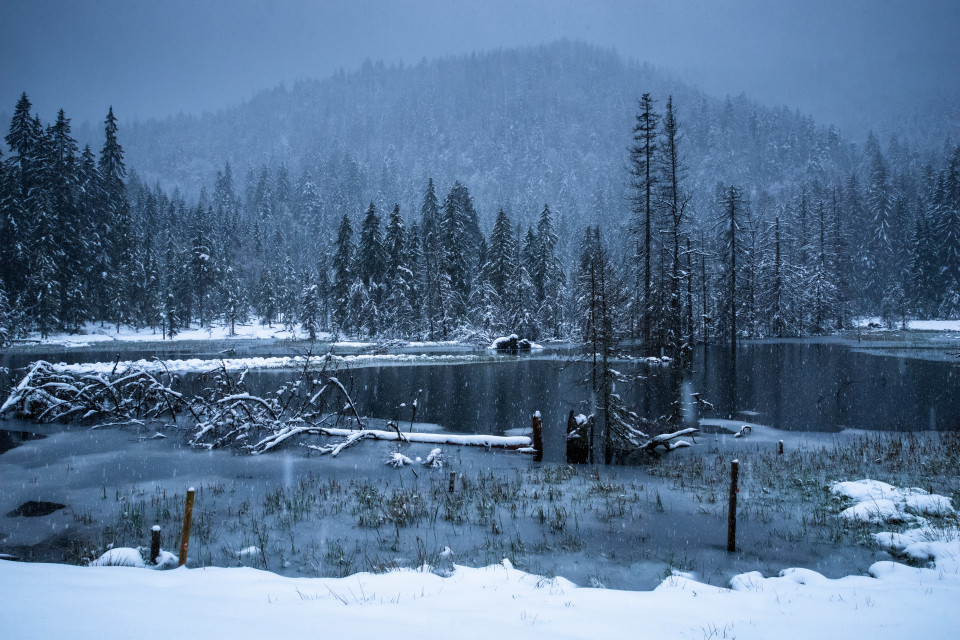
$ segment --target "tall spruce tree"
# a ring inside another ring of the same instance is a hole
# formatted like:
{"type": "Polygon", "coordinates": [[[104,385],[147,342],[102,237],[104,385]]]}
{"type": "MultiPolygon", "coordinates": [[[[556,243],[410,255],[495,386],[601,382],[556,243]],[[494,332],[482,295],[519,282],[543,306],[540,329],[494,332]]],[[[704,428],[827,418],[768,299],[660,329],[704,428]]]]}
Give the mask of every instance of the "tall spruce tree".
{"type": "Polygon", "coordinates": [[[659,150],[658,129],[659,116],[653,109],[654,102],[649,93],[644,93],[639,102],[639,110],[633,132],[633,143],[630,149],[630,168],[632,193],[631,202],[634,215],[633,228],[635,236],[634,250],[636,294],[633,304],[639,317],[640,337],[646,349],[651,348],[652,256],[654,251],[656,214],[655,210],[658,172],[655,162],[659,150]]]}
{"type": "Polygon", "coordinates": [[[556,250],[558,238],[550,207],[545,204],[538,220],[533,258],[531,266],[531,277],[535,288],[538,322],[542,332],[547,332],[555,338],[559,338],[562,318],[561,294],[564,283],[562,266],[559,261],[556,250]]]}
{"type": "Polygon", "coordinates": [[[348,334],[351,328],[349,310],[348,310],[351,286],[355,278],[354,271],[354,246],[352,237],[353,233],[348,216],[344,214],[341,219],[336,237],[334,254],[332,262],[333,276],[331,291],[333,311],[333,318],[336,329],[348,334]]]}
{"type": "Polygon", "coordinates": [[[721,295],[721,301],[718,306],[722,313],[720,326],[725,335],[730,339],[731,355],[735,359],[739,331],[738,322],[739,301],[738,288],[738,259],[742,258],[744,248],[741,232],[746,211],[746,205],[742,190],[731,185],[722,189],[718,205],[720,215],[719,220],[720,239],[719,246],[721,257],[721,284],[718,289],[721,295]]]}
{"type": "Polygon", "coordinates": [[[443,260],[443,246],[441,238],[439,204],[432,179],[430,177],[421,207],[421,226],[423,266],[421,275],[423,295],[423,309],[430,339],[435,339],[438,326],[438,319],[441,315],[442,302],[440,294],[441,272],[443,260]]]}
{"type": "Polygon", "coordinates": [[[662,123],[659,162],[660,203],[665,227],[664,233],[669,239],[669,248],[665,250],[666,275],[666,300],[661,312],[664,318],[665,333],[663,346],[669,349],[671,356],[685,363],[688,359],[692,345],[687,345],[683,333],[683,306],[681,294],[683,277],[681,248],[684,244],[687,207],[691,197],[684,193],[682,185],[685,169],[680,153],[681,134],[675,106],[671,95],[665,107],[662,123]]]}

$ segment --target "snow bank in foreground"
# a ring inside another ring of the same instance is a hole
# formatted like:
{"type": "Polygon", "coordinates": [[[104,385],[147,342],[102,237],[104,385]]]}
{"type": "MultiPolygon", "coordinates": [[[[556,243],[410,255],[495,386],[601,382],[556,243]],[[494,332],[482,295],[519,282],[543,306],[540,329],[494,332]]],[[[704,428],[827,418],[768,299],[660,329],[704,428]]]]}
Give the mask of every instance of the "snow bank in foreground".
{"type": "MultiPolygon", "coordinates": [[[[305,359],[300,356],[286,356],[284,357],[264,357],[232,358],[220,360],[207,359],[153,360],[140,359],[135,361],[82,363],[70,364],[62,363],[50,365],[56,371],[78,375],[93,373],[109,373],[115,370],[121,371],[127,368],[139,368],[152,373],[163,373],[204,372],[218,370],[222,366],[231,371],[247,369],[298,369],[304,367],[305,359]]],[[[317,367],[322,365],[325,358],[329,358],[331,364],[350,367],[367,366],[375,366],[382,363],[439,364],[466,363],[480,360],[480,356],[464,355],[361,354],[340,356],[334,355],[311,358],[313,365],[317,367]]]]}
{"type": "Polygon", "coordinates": [[[726,637],[789,640],[815,637],[870,638],[950,638],[956,629],[950,612],[960,596],[958,573],[911,568],[888,561],[871,567],[873,577],[859,576],[832,580],[807,569],[789,569],[770,579],[753,572],[734,577],[730,590],[707,585],[683,576],[671,576],[651,593],[579,588],[563,578],[547,578],[518,571],[507,562],[479,569],[456,566],[447,578],[424,570],[398,570],[378,575],[363,573],[340,579],[288,578],[249,568],[181,569],[163,572],[105,567],[86,568],[59,565],[0,562],[0,600],[11,615],[4,616],[4,636],[22,639],[70,636],[76,638],[264,637],[314,637],[320,628],[325,636],[341,638],[419,638],[451,635],[460,638],[615,638],[638,637],[680,638],[726,637]]]}

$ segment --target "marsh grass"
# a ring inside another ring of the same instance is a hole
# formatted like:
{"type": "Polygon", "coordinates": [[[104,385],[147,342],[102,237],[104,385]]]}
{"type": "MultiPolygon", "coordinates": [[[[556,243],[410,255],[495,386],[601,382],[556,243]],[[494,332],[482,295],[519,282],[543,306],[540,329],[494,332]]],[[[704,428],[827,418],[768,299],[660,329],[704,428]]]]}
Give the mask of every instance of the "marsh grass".
{"type": "MultiPolygon", "coordinates": [[[[200,485],[190,546],[191,566],[254,566],[290,575],[343,576],[359,571],[380,571],[426,564],[448,571],[451,560],[444,550],[449,545],[455,562],[476,566],[509,558],[518,568],[532,570],[554,567],[573,558],[583,563],[581,579],[591,575],[606,586],[621,586],[614,573],[639,562],[667,563],[663,569],[694,570],[713,577],[735,562],[711,550],[723,539],[731,453],[706,448],[695,454],[655,459],[640,467],[596,467],[530,463],[523,457],[516,468],[485,469],[462,465],[456,471],[455,491],[449,492],[449,470],[399,470],[375,477],[346,479],[311,471],[282,484],[258,488],[248,477],[200,485]],[[243,555],[237,551],[253,546],[259,553],[243,555]]],[[[923,486],[950,497],[957,506],[960,488],[960,438],[956,434],[895,434],[860,435],[835,444],[797,447],[781,456],[758,445],[737,450],[741,473],[738,519],[745,536],[739,561],[773,559],[778,549],[835,549],[872,545],[874,526],[847,522],[836,516],[843,506],[827,489],[833,481],[868,477],[900,486],[923,486]]],[[[151,524],[160,524],[167,536],[165,548],[178,547],[184,496],[157,486],[153,488],[104,488],[105,495],[116,495],[116,517],[99,529],[96,546],[147,546],[151,524]]]]}

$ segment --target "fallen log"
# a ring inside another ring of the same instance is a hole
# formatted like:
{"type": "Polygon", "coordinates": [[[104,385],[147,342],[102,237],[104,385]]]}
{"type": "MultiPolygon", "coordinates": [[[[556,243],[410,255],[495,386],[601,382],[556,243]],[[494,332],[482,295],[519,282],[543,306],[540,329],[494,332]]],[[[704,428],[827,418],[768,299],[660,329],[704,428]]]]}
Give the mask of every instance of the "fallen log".
{"type": "Polygon", "coordinates": [[[687,435],[693,435],[699,432],[698,428],[692,427],[669,433],[662,434],[652,437],[645,443],[641,447],[641,449],[652,452],[659,446],[663,446],[667,451],[685,446],[689,446],[689,443],[682,442],[672,443],[670,441],[676,438],[687,435]]]}
{"type": "MultiPolygon", "coordinates": [[[[482,434],[415,433],[405,433],[401,435],[394,431],[376,430],[369,429],[360,431],[351,429],[319,427],[308,431],[323,435],[346,438],[349,442],[348,447],[362,439],[371,439],[391,441],[402,440],[406,442],[432,444],[444,444],[456,446],[477,446],[518,451],[524,453],[534,453],[530,436],[501,436],[482,434]]],[[[324,453],[333,453],[336,447],[309,445],[308,448],[320,451],[324,453]]]]}

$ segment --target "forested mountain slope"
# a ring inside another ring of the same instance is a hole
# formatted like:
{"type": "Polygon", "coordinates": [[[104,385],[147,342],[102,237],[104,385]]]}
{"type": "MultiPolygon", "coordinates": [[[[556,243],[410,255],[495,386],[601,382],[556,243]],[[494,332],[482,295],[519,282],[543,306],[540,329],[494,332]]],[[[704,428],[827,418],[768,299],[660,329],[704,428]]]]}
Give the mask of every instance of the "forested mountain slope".
{"type": "Polygon", "coordinates": [[[128,162],[144,180],[194,196],[230,161],[241,193],[265,166],[274,169],[284,162],[293,177],[307,171],[317,183],[328,219],[358,215],[372,198],[383,208],[399,202],[403,211],[416,210],[428,177],[446,189],[457,179],[469,186],[486,227],[501,207],[520,221],[531,222],[547,201],[564,217],[571,216],[582,222],[605,222],[623,217],[627,153],[639,96],[649,92],[661,104],[672,94],[683,126],[683,149],[693,193],[721,182],[774,191],[809,178],[848,172],[857,160],[853,149],[838,134],[789,109],[761,107],[745,97],[714,99],[645,65],[626,61],[614,52],[564,40],[548,46],[490,52],[395,67],[366,62],[360,70],[259,93],[246,104],[216,113],[131,124],[123,132],[128,162]],[[595,210],[599,191],[603,210],[595,210]]]}

